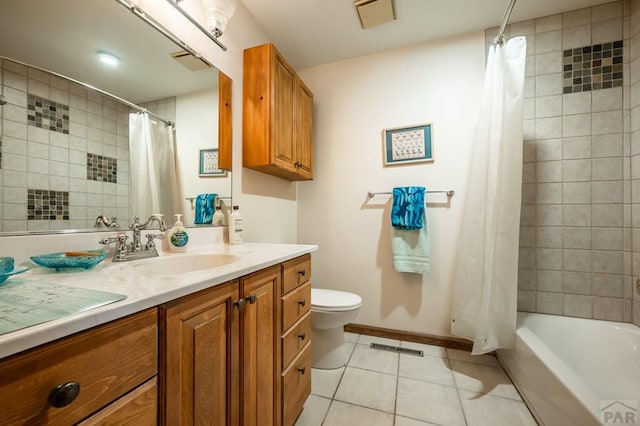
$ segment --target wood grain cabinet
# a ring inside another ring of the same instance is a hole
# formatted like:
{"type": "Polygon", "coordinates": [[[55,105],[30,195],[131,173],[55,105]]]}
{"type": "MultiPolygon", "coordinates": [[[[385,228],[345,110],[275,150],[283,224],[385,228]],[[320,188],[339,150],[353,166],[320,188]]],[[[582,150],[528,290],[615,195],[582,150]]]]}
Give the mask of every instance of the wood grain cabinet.
{"type": "Polygon", "coordinates": [[[282,362],[281,366],[282,406],[282,424],[286,426],[293,425],[301,413],[303,406],[311,391],[311,319],[310,315],[311,301],[311,255],[305,255],[282,263],[283,281],[281,296],[281,340],[282,362]]]}
{"type": "Polygon", "coordinates": [[[313,174],[313,94],[271,42],[244,50],[243,79],[243,166],[294,181],[303,180],[312,180],[313,174]]]}
{"type": "Polygon", "coordinates": [[[156,385],[157,363],[157,309],[153,308],[76,334],[21,353],[0,361],[0,425],[70,425],[84,421],[84,425],[109,424],[155,425],[157,417],[157,394],[156,385]]]}

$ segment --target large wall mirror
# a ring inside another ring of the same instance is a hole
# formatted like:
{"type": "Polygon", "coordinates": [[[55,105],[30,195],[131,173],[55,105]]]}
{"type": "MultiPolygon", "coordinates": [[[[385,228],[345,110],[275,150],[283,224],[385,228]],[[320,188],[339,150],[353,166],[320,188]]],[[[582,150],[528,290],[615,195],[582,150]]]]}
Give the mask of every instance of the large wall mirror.
{"type": "MultiPolygon", "coordinates": [[[[217,194],[215,204],[221,203],[224,209],[231,205],[231,173],[215,168],[220,125],[230,130],[230,123],[219,123],[219,70],[190,55],[180,55],[182,48],[114,0],[3,0],[0,6],[0,56],[6,58],[1,61],[0,136],[0,235],[97,230],[94,226],[98,216],[116,217],[122,228],[127,228],[135,215],[144,218],[153,213],[174,214],[169,211],[142,211],[137,202],[149,193],[133,188],[137,171],[148,168],[162,178],[172,174],[162,164],[154,168],[129,150],[134,134],[147,132],[146,123],[138,128],[132,118],[137,113],[132,107],[107,94],[141,106],[161,119],[150,117],[150,123],[169,121],[175,126],[169,132],[175,141],[177,187],[173,191],[169,184],[161,183],[160,192],[177,192],[178,200],[175,213],[183,213],[186,225],[194,225],[196,198],[199,194],[217,194]],[[97,55],[102,52],[113,54],[121,61],[117,66],[103,64],[97,55]],[[98,89],[94,91],[80,82],[98,89]]],[[[168,224],[173,223],[173,217],[166,217],[168,224]]]]}

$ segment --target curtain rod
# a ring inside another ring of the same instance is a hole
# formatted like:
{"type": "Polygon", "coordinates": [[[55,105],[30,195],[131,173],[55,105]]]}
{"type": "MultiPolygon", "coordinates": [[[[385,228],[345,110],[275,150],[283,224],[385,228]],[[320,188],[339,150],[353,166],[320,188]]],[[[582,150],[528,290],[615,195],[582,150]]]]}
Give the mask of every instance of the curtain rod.
{"type": "Polygon", "coordinates": [[[7,60],[14,63],[47,73],[74,83],[86,88],[94,91],[111,98],[128,106],[140,112],[149,114],[151,116],[161,121],[170,127],[173,127],[173,122],[166,120],[161,117],[142,107],[124,99],[105,91],[75,79],[44,68],[26,63],[18,60],[3,56],[0,56],[0,60],[4,61],[7,60]]]}
{"type": "Polygon", "coordinates": [[[510,0],[505,11],[496,37],[493,42],[493,45],[502,44],[504,43],[504,32],[515,4],[516,0],[510,0]]]}

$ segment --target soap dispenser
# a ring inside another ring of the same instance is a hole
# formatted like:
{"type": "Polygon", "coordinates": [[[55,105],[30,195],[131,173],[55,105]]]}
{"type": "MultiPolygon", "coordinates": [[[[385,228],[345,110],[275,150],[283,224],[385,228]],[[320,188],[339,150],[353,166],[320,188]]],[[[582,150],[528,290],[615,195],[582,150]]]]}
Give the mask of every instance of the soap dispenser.
{"type": "Polygon", "coordinates": [[[239,206],[236,205],[232,207],[232,214],[230,215],[228,232],[229,234],[229,244],[241,244],[243,241],[243,220],[239,210],[239,206]]]}
{"type": "Polygon", "coordinates": [[[222,211],[221,206],[218,205],[212,218],[212,225],[216,226],[220,226],[224,225],[224,215],[222,211]]]}
{"type": "Polygon", "coordinates": [[[187,232],[181,220],[183,214],[175,214],[176,220],[174,226],[168,231],[167,239],[170,252],[185,252],[189,241],[189,237],[187,232]]]}

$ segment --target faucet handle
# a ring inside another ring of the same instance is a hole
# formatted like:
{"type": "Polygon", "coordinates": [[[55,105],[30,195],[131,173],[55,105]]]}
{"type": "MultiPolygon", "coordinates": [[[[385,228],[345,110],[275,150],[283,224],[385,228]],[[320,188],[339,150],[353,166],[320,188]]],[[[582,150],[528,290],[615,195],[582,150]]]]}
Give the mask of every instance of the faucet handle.
{"type": "Polygon", "coordinates": [[[145,246],[145,250],[147,250],[155,248],[155,244],[154,239],[164,239],[165,237],[164,233],[154,234],[149,233],[145,235],[148,240],[145,246]]]}

